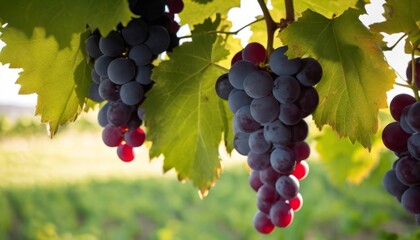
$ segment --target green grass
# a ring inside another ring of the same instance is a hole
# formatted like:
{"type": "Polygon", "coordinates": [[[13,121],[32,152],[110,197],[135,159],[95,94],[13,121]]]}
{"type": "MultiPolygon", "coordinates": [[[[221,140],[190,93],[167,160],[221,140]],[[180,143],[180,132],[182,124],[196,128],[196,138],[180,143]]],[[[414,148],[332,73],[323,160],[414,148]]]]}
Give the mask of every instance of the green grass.
{"type": "Polygon", "coordinates": [[[405,212],[400,205],[385,192],[381,185],[381,177],[390,165],[390,161],[384,160],[368,179],[358,186],[346,184],[337,189],[328,179],[322,165],[314,159],[309,160],[311,171],[307,179],[301,182],[301,190],[304,200],[303,208],[295,214],[294,223],[288,229],[276,229],[274,233],[268,236],[258,234],[253,228],[252,219],[256,211],[256,195],[248,185],[248,175],[243,163],[237,164],[228,164],[224,161],[227,166],[220,180],[205,199],[200,200],[197,192],[190,183],[179,183],[173,173],[162,175],[160,158],[149,163],[146,148],[138,149],[136,161],[127,164],[118,160],[114,149],[107,148],[102,145],[98,128],[81,128],[76,124],[74,128],[64,130],[51,141],[44,133],[27,135],[11,134],[0,138],[0,239],[64,239],[92,240],[97,239],[134,239],[179,240],[248,239],[252,240],[267,239],[303,239],[307,240],[342,239],[420,239],[420,233],[414,222],[413,217],[405,212]]]}

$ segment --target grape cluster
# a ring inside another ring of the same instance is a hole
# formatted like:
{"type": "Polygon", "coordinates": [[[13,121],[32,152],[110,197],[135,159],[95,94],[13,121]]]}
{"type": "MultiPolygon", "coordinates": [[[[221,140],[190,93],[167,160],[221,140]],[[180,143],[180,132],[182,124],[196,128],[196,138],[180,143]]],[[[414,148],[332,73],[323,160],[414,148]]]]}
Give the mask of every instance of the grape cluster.
{"type": "Polygon", "coordinates": [[[316,109],[319,101],[318,93],[314,87],[322,78],[322,68],[318,61],[312,58],[299,58],[289,59],[285,54],[288,48],[284,46],[274,50],[269,58],[268,66],[267,61],[266,49],[260,43],[250,43],[233,57],[231,68],[227,74],[222,75],[217,79],[215,87],[219,97],[228,101],[228,106],[234,114],[233,124],[234,134],[234,147],[241,154],[247,156],[247,162],[251,170],[249,182],[251,186],[257,193],[257,203],[258,211],[254,218],[254,225],[258,232],[267,234],[273,231],[275,227],[288,227],[293,220],[294,212],[301,208],[303,199],[299,191],[299,181],[305,178],[309,170],[306,160],[310,153],[310,146],[304,141],[308,134],[308,126],[304,119],[316,109]]]}
{"type": "MultiPolygon", "coordinates": [[[[420,225],[420,101],[417,101],[413,96],[406,94],[399,94],[394,97],[390,104],[390,111],[392,116],[396,121],[389,124],[385,127],[382,134],[382,138],[384,145],[395,153],[398,158],[394,163],[392,168],[383,176],[383,184],[387,191],[397,199],[408,212],[414,214],[418,225],[420,225]]],[[[412,66],[410,61],[407,70],[407,76],[410,84],[413,80],[413,84],[420,85],[420,61],[416,58],[416,74],[414,80],[411,76],[412,66]]]]}
{"type": "Polygon", "coordinates": [[[92,32],[85,41],[86,51],[93,63],[92,75],[92,82],[89,92],[89,98],[97,102],[107,101],[98,112],[98,122],[103,127],[102,136],[103,142],[110,147],[117,147],[117,155],[122,160],[128,162],[134,160],[134,153],[133,148],[141,146],[145,140],[145,133],[141,127],[145,111],[140,106],[145,98],[145,94],[150,90],[154,82],[150,79],[154,66],[152,62],[163,52],[170,51],[180,44],[176,34],[180,27],[174,19],[175,14],[179,13],[183,8],[183,0],[130,0],[129,5],[132,12],[141,17],[132,19],[126,26],[118,25],[116,30],[112,31],[106,36],[102,36],[98,30],[92,32]]]}

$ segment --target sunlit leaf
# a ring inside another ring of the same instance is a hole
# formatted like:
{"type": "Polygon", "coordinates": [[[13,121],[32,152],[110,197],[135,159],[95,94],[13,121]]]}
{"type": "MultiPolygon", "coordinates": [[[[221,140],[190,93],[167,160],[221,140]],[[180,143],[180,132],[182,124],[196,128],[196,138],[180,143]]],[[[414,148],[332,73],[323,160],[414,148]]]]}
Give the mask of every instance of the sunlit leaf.
{"type": "Polygon", "coordinates": [[[2,39],[6,44],[0,55],[0,62],[5,63],[10,63],[10,68],[23,68],[23,72],[21,72],[17,83],[21,85],[19,94],[28,94],[37,93],[38,97],[36,109],[36,115],[41,115],[41,121],[48,124],[51,136],[55,134],[60,126],[70,121],[74,121],[82,110],[90,83],[90,69],[86,63],[83,53],[84,49],[84,35],[74,34],[68,47],[61,49],[53,36],[48,37],[44,29],[40,28],[35,28],[30,38],[24,33],[12,27],[7,27],[2,30],[2,39]]]}
{"type": "Polygon", "coordinates": [[[306,11],[298,21],[288,27],[280,34],[284,43],[289,46],[288,55],[292,57],[303,56],[311,56],[318,60],[323,68],[323,77],[320,83],[316,86],[320,97],[320,103],[314,115],[315,124],[321,129],[325,124],[331,125],[341,137],[348,137],[353,142],[357,141],[367,148],[371,148],[371,136],[378,130],[378,121],[377,117],[379,109],[387,107],[387,101],[386,92],[392,88],[395,78],[395,74],[384,59],[384,55],[377,43],[381,39],[379,35],[372,34],[358,19],[360,12],[354,9],[349,9],[337,18],[329,19],[310,10],[306,11]]]}
{"type": "Polygon", "coordinates": [[[12,1],[0,1],[0,17],[3,23],[7,23],[11,26],[26,33],[26,37],[31,38],[35,28],[44,28],[47,36],[53,35],[61,48],[69,45],[75,34],[85,31],[87,24],[93,29],[98,28],[104,35],[116,28],[119,22],[124,25],[134,16],[129,9],[127,0],[61,0],[57,1],[53,0],[34,1],[22,0],[16,0],[12,1]]]}
{"type": "MultiPolygon", "coordinates": [[[[218,152],[218,147],[222,137],[221,133],[226,126],[227,119],[224,105],[215,93],[214,85],[217,78],[227,70],[215,64],[228,55],[228,51],[221,45],[215,34],[198,34],[193,35],[193,42],[186,43],[175,49],[173,53],[169,55],[170,59],[161,63],[155,68],[152,78],[157,82],[148,94],[144,106],[146,110],[146,125],[148,129],[148,139],[153,142],[150,152],[151,157],[156,157],[163,153],[165,158],[163,167],[166,172],[174,167],[180,180],[190,180],[200,191],[203,196],[218,179],[222,169],[218,152]]],[[[214,29],[211,23],[207,22],[209,31],[214,29]]]]}

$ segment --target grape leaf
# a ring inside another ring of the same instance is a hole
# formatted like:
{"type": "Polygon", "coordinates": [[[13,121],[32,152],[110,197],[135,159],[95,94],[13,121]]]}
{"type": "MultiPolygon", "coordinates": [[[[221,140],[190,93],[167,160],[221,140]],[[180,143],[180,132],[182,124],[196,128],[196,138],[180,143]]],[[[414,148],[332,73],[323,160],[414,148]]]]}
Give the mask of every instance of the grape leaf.
{"type": "Polygon", "coordinates": [[[234,7],[238,7],[240,4],[240,0],[231,0],[227,1],[223,0],[217,0],[209,1],[205,5],[203,1],[199,2],[192,0],[184,0],[184,9],[180,14],[181,24],[188,24],[192,26],[199,23],[204,19],[211,17],[217,13],[219,13],[226,17],[229,10],[234,7]]]}
{"type": "Polygon", "coordinates": [[[214,1],[212,0],[193,0],[191,1],[195,2],[202,4],[205,4],[214,1]]]}
{"type": "Polygon", "coordinates": [[[10,63],[10,68],[24,68],[16,83],[22,85],[18,94],[28,94],[37,93],[38,97],[35,115],[41,115],[41,121],[48,124],[51,137],[57,132],[59,126],[64,124],[70,121],[74,121],[82,110],[90,83],[90,69],[86,63],[83,53],[84,49],[84,35],[74,34],[70,42],[70,46],[61,50],[53,37],[48,37],[44,29],[40,28],[35,28],[30,39],[26,34],[19,30],[8,26],[2,30],[2,39],[6,44],[0,54],[0,62],[5,63],[10,63]]]}
{"type": "Polygon", "coordinates": [[[389,34],[400,33],[400,32],[409,33],[418,29],[420,27],[416,24],[420,19],[420,0],[386,0],[386,2],[383,6],[385,11],[383,15],[386,19],[386,21],[369,25],[372,31],[380,32],[384,32],[389,34]]]}
{"type": "Polygon", "coordinates": [[[338,186],[347,183],[357,184],[361,183],[378,164],[381,157],[381,153],[385,148],[382,143],[380,134],[375,135],[375,139],[372,150],[370,152],[359,144],[353,144],[347,139],[340,139],[334,131],[329,127],[325,127],[319,136],[316,137],[316,148],[319,158],[328,171],[326,171],[331,182],[338,186]]]}
{"type": "Polygon", "coordinates": [[[364,147],[371,148],[371,136],[378,130],[378,122],[377,117],[379,108],[387,108],[386,92],[392,88],[396,76],[384,59],[383,53],[377,44],[381,38],[379,34],[372,34],[359,20],[360,11],[353,9],[349,9],[337,18],[329,19],[308,9],[299,20],[288,27],[280,34],[282,41],[290,47],[287,53],[290,57],[309,56],[316,58],[321,64],[323,68],[323,78],[317,86],[320,98],[320,103],[314,114],[315,123],[320,128],[326,124],[330,125],[343,137],[349,137],[352,142],[359,141],[364,147]]]}
{"type": "Polygon", "coordinates": [[[190,180],[199,190],[203,197],[219,177],[221,170],[218,148],[222,137],[221,132],[226,126],[225,109],[220,105],[221,101],[215,93],[214,86],[216,79],[227,71],[215,63],[226,57],[228,52],[220,43],[214,34],[197,34],[193,33],[193,41],[185,43],[174,49],[173,53],[168,54],[170,59],[162,62],[155,68],[152,77],[156,83],[148,94],[144,104],[146,111],[145,121],[148,131],[148,139],[153,142],[150,151],[151,158],[159,156],[162,152],[164,156],[164,172],[174,168],[177,172],[180,180],[190,180]]]}
{"type": "MultiPolygon", "coordinates": [[[[308,9],[313,9],[317,12],[325,16],[329,16],[338,15],[342,14],[344,11],[350,7],[357,7],[363,10],[364,4],[368,1],[360,0],[342,0],[338,1],[322,0],[318,1],[306,0],[300,1],[294,1],[294,7],[295,13],[297,18],[301,16],[302,12],[308,9]]],[[[259,22],[251,25],[251,31],[253,32],[250,41],[253,42],[267,43],[266,29],[265,22],[259,22]]],[[[273,18],[276,22],[279,22],[281,18],[285,18],[285,7],[283,1],[272,1],[273,8],[270,9],[270,13],[273,18]]],[[[276,41],[274,47],[283,45],[276,41]]]]}
{"type": "Polygon", "coordinates": [[[126,24],[130,20],[133,15],[129,9],[127,0],[62,0],[58,1],[52,0],[37,1],[21,0],[16,0],[12,1],[0,1],[0,16],[4,24],[7,23],[11,26],[24,32],[29,39],[32,35],[35,27],[44,28],[47,36],[53,35],[59,44],[60,48],[68,46],[73,38],[73,34],[84,32],[87,24],[93,29],[98,28],[104,36],[120,23],[126,24]]]}

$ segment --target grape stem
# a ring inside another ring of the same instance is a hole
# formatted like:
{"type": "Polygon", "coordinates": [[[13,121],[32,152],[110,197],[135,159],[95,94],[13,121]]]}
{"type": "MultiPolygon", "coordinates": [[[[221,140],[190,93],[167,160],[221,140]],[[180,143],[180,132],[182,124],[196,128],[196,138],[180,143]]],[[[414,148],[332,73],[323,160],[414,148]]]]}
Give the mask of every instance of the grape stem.
{"type": "MultiPolygon", "coordinates": [[[[214,30],[205,32],[205,33],[210,34],[214,33],[218,34],[235,35],[239,33],[239,32],[252,25],[265,19],[262,16],[261,18],[257,18],[257,19],[249,23],[234,31],[228,31],[214,30]]],[[[187,36],[182,36],[178,38],[180,39],[190,38],[193,36],[191,35],[185,35],[187,36]]]]}
{"type": "Polygon", "coordinates": [[[206,33],[216,33],[220,34],[235,35],[239,33],[239,32],[243,30],[247,27],[252,25],[265,19],[262,16],[261,18],[257,18],[257,19],[247,24],[235,31],[228,32],[224,31],[219,31],[215,30],[213,31],[209,31],[206,33]]]}
{"type": "Polygon", "coordinates": [[[385,51],[392,51],[399,43],[399,42],[407,36],[406,32],[405,34],[400,37],[393,45],[389,47],[387,46],[382,47],[382,50],[385,51]]]}
{"type": "Polygon", "coordinates": [[[273,47],[274,35],[275,31],[279,28],[279,24],[275,23],[270,13],[264,0],[257,0],[258,4],[259,4],[261,9],[263,13],[266,24],[267,38],[267,44],[266,48],[267,52],[267,58],[268,60],[270,56],[274,49],[273,47]]]}
{"type": "Polygon", "coordinates": [[[412,74],[411,88],[417,101],[419,101],[420,100],[419,91],[418,93],[419,89],[417,87],[415,79],[416,79],[416,64],[415,53],[418,48],[420,44],[420,39],[413,44],[413,49],[411,53],[412,74]]]}

